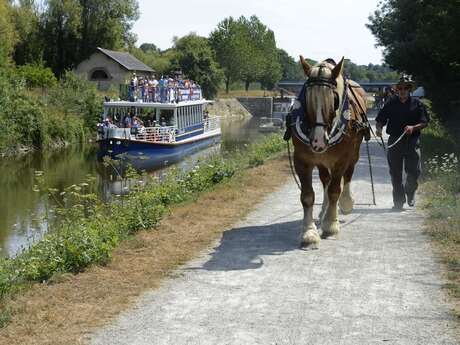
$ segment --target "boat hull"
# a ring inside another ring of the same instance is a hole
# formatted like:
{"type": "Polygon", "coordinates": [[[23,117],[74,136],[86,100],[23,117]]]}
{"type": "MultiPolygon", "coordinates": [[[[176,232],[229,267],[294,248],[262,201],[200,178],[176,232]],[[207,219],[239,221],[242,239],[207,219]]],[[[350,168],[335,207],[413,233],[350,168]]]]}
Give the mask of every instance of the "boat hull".
{"type": "Polygon", "coordinates": [[[214,145],[220,142],[221,133],[219,132],[196,140],[179,142],[169,144],[163,143],[152,143],[126,139],[104,139],[98,141],[99,147],[98,158],[101,159],[106,155],[113,159],[123,159],[138,169],[148,169],[155,167],[167,165],[179,161],[184,157],[204,148],[214,145]]]}

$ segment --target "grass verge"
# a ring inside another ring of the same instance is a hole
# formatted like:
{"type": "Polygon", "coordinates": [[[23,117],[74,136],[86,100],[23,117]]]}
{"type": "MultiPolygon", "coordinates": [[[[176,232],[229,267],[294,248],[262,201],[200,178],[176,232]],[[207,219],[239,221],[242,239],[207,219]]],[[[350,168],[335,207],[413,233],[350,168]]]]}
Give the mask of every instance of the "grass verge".
{"type": "Polygon", "coordinates": [[[437,119],[436,114],[431,113],[432,121],[429,127],[425,129],[422,138],[422,153],[424,169],[424,181],[421,188],[423,198],[422,205],[427,215],[425,223],[425,232],[430,235],[434,243],[436,251],[444,265],[448,282],[445,287],[452,299],[456,314],[460,317],[460,173],[458,157],[459,149],[459,144],[455,139],[437,119]]]}

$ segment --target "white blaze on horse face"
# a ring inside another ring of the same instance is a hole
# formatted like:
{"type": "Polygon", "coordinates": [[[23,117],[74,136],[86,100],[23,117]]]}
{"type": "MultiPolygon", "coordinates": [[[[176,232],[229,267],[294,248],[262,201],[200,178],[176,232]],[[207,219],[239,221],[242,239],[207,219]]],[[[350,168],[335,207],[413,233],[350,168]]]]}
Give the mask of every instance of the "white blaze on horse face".
{"type": "Polygon", "coordinates": [[[314,128],[312,144],[313,150],[317,152],[323,152],[327,147],[327,134],[324,126],[317,124],[324,124],[324,120],[322,112],[322,107],[323,103],[320,97],[319,91],[316,95],[316,124],[314,128]]]}

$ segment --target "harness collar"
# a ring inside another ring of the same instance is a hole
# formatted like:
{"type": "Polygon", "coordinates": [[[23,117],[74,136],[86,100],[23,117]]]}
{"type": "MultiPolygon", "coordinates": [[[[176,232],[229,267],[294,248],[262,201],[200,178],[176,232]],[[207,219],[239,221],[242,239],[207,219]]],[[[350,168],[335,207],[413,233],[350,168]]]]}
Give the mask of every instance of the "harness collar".
{"type": "MultiPolygon", "coordinates": [[[[306,103],[306,90],[309,86],[318,85],[330,87],[330,88],[335,90],[337,86],[336,81],[325,78],[317,77],[309,78],[304,84],[291,110],[291,115],[292,117],[290,125],[293,129],[294,135],[302,142],[306,145],[311,147],[310,133],[314,127],[319,126],[328,127],[329,125],[322,123],[315,123],[311,128],[308,124],[305,118],[305,113],[307,108],[306,103]]],[[[329,135],[329,140],[326,149],[337,144],[342,141],[343,137],[346,133],[346,130],[351,117],[349,100],[347,91],[348,85],[347,81],[344,77],[344,89],[341,103],[337,109],[338,113],[334,118],[331,132],[329,135]]]]}

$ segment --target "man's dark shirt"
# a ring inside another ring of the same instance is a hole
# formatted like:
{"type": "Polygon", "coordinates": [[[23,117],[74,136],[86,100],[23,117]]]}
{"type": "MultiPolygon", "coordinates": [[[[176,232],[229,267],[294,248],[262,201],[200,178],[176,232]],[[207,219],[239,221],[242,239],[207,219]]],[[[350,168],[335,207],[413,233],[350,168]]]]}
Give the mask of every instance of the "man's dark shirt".
{"type": "MultiPolygon", "coordinates": [[[[392,136],[400,136],[404,131],[404,127],[408,125],[412,126],[421,123],[429,123],[429,116],[425,106],[419,99],[409,96],[405,103],[401,103],[399,97],[395,96],[389,100],[379,112],[375,121],[383,125],[387,125],[386,133],[392,136]]],[[[420,135],[420,131],[414,131],[412,135],[413,137],[417,137],[420,135]]]]}

